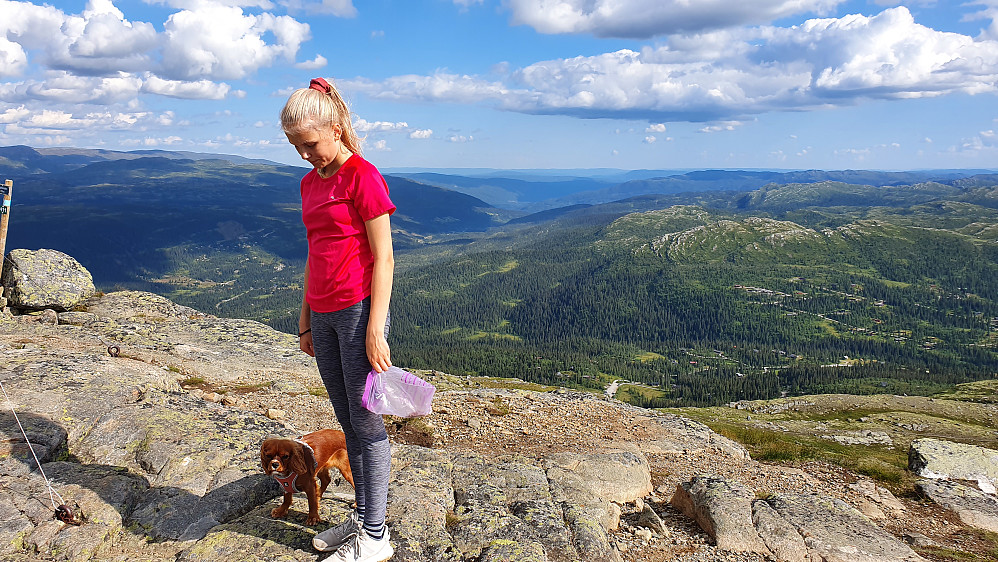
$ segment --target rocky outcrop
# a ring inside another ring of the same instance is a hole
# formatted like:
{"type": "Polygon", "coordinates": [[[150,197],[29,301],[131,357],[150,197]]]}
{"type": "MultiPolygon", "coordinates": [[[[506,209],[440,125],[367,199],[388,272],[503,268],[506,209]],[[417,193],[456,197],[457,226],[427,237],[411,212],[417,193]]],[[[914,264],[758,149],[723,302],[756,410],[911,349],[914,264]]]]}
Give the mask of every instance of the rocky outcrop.
{"type": "Polygon", "coordinates": [[[51,309],[57,312],[70,310],[79,303],[95,294],[95,288],[91,274],[74,258],[56,250],[44,249],[33,251],[22,249],[15,249],[8,253],[4,261],[0,283],[5,289],[5,295],[11,308],[23,310],[38,310],[51,309]]]}
{"type": "MultiPolygon", "coordinates": [[[[307,380],[317,381],[310,361],[294,349],[294,338],[253,322],[214,318],[148,293],[120,292],[93,298],[77,311],[60,313],[59,322],[48,325],[13,318],[18,341],[0,345],[5,385],[45,472],[60,498],[86,516],[84,526],[67,526],[52,519],[54,505],[12,414],[0,413],[0,430],[9,446],[0,453],[0,556],[36,552],[56,560],[105,560],[124,543],[141,552],[152,542],[163,556],[180,560],[265,559],[315,560],[309,543],[316,529],[304,527],[295,513],[306,511],[299,497],[287,522],[268,518],[280,491],[259,469],[259,444],[268,434],[295,435],[294,431],[260,413],[237,408],[213,391],[187,392],[179,382],[191,378],[239,382],[250,373],[255,386],[271,386],[275,392],[307,396],[307,380]],[[52,337],[30,337],[55,334],[76,346],[48,347],[52,337]]],[[[620,520],[620,504],[647,495],[652,489],[648,461],[637,448],[589,453],[565,453],[503,461],[469,452],[453,452],[396,444],[393,448],[393,467],[389,516],[399,560],[619,560],[611,533],[620,520]]],[[[322,517],[333,522],[347,515],[350,487],[339,488],[341,498],[322,501],[322,517]]]]}
{"type": "Polygon", "coordinates": [[[906,545],[870,521],[854,508],[840,500],[815,494],[773,495],[757,500],[753,491],[739,482],[718,478],[700,477],[678,486],[671,504],[693,519],[726,550],[755,553],[788,562],[806,562],[810,560],[821,560],[825,562],[912,562],[924,560],[906,545]]]}
{"type": "Polygon", "coordinates": [[[976,481],[983,492],[995,494],[998,483],[998,450],[931,438],[915,439],[909,447],[909,469],[920,476],[935,479],[952,479],[976,481]]]}

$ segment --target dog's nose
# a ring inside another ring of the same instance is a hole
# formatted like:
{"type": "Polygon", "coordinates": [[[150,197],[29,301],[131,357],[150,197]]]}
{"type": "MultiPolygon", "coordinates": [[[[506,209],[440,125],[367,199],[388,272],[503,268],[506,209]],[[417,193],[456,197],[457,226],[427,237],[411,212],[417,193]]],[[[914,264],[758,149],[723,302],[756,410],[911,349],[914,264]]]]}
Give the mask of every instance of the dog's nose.
{"type": "Polygon", "coordinates": [[[275,458],[270,464],[271,469],[273,470],[277,470],[280,468],[280,464],[275,458]]]}

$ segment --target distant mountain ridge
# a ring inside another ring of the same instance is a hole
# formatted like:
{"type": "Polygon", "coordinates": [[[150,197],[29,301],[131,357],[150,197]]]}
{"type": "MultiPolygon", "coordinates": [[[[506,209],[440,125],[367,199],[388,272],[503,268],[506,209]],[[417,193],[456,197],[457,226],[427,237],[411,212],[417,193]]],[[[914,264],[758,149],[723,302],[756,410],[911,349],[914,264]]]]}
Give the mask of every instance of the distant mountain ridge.
{"type": "Polygon", "coordinates": [[[0,176],[13,176],[20,177],[24,175],[43,174],[71,170],[98,162],[136,159],[151,157],[156,157],[173,160],[222,160],[234,163],[251,163],[282,166],[278,163],[263,159],[254,159],[233,155],[184,151],[155,150],[118,151],[102,149],[89,149],[65,147],[35,148],[22,145],[0,147],[0,176]]]}

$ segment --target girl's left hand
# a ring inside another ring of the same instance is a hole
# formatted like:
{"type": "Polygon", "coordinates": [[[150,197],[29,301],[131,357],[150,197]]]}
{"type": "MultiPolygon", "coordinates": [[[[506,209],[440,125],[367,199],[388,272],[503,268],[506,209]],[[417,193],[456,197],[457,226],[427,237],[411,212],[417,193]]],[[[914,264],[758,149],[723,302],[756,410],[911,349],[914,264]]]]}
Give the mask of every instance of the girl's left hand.
{"type": "Polygon", "coordinates": [[[390,349],[385,337],[383,334],[368,334],[366,344],[368,358],[373,368],[379,372],[383,372],[392,366],[390,355],[390,349]]]}

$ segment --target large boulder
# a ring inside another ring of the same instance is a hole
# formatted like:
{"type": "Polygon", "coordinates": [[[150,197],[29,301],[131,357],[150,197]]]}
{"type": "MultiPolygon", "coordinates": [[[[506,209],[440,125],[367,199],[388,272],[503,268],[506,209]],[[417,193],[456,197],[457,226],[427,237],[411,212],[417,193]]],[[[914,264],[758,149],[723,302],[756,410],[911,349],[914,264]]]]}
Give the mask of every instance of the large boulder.
{"type": "Polygon", "coordinates": [[[671,501],[672,505],[692,519],[703,529],[714,538],[719,548],[739,552],[751,552],[766,555],[772,554],[755,529],[752,518],[752,502],[755,497],[755,492],[738,482],[721,478],[701,476],[679,485],[671,501]]]}
{"type": "Polygon", "coordinates": [[[998,450],[942,440],[927,438],[913,440],[909,449],[909,469],[920,476],[933,479],[952,479],[976,481],[981,490],[994,495],[998,484],[998,450]]]}
{"type": "Polygon", "coordinates": [[[56,250],[44,249],[33,251],[22,249],[16,249],[9,252],[4,262],[0,283],[5,287],[9,306],[16,309],[29,310],[53,309],[60,312],[69,310],[84,300],[94,295],[96,291],[91,274],[74,258],[56,250]]]}

